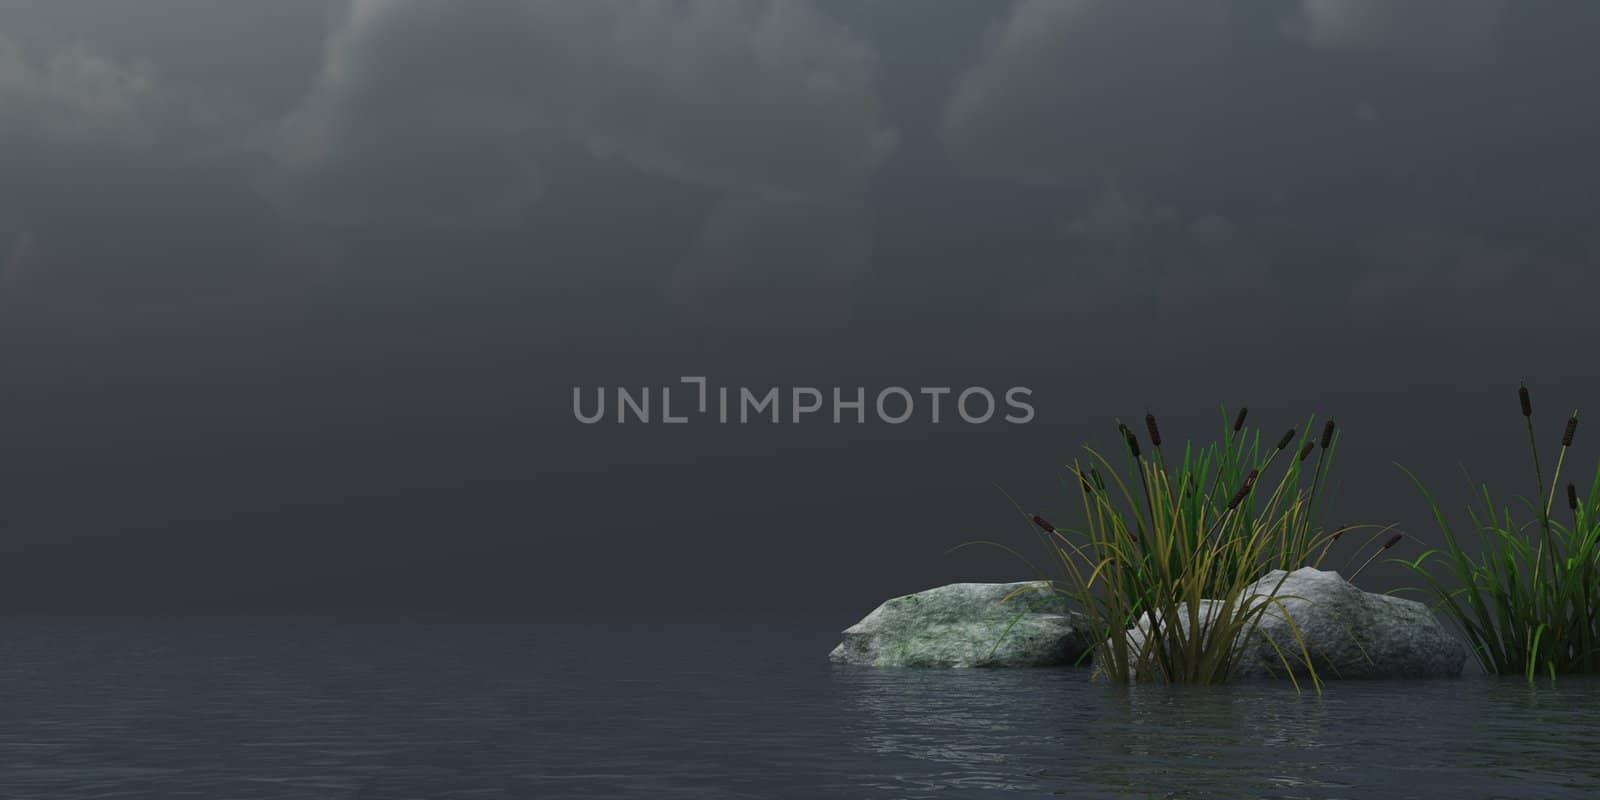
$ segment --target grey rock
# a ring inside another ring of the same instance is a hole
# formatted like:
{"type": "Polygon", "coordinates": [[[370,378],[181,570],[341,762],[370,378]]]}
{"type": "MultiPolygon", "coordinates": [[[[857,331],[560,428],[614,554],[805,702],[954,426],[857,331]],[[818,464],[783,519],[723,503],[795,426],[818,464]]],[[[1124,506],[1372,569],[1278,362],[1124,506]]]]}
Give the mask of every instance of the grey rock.
{"type": "MultiPolygon", "coordinates": [[[[1254,645],[1235,667],[1234,674],[1253,677],[1279,676],[1287,672],[1271,641],[1286,653],[1298,653],[1300,640],[1304,641],[1313,666],[1322,678],[1422,678],[1460,675],[1468,653],[1462,642],[1447,632],[1427,606],[1414,600],[1362,591],[1334,572],[1304,567],[1286,575],[1280,570],[1273,570],[1245,591],[1265,595],[1276,592],[1274,603],[1264,612],[1254,645]],[[1300,639],[1295,638],[1294,628],[1298,628],[1300,639]]],[[[1305,674],[1304,655],[1288,659],[1298,674],[1305,674]]]]}
{"type": "Polygon", "coordinates": [[[957,583],[891,599],[843,632],[842,640],[829,657],[838,664],[884,667],[1022,667],[1068,665],[1077,662],[1090,646],[1083,617],[1069,609],[1067,599],[1053,590],[1047,581],[1006,583],[957,583]]]}
{"type": "MultiPolygon", "coordinates": [[[[1306,654],[1320,679],[1422,678],[1460,675],[1468,652],[1460,640],[1448,633],[1426,606],[1413,600],[1364,592],[1334,572],[1305,567],[1290,573],[1275,569],[1243,591],[1251,604],[1270,602],[1231,672],[1233,678],[1307,677],[1306,654]]],[[[1140,644],[1149,626],[1148,615],[1128,635],[1130,648],[1140,644]]],[[[1201,600],[1200,619],[1209,620],[1222,604],[1201,600]]]]}

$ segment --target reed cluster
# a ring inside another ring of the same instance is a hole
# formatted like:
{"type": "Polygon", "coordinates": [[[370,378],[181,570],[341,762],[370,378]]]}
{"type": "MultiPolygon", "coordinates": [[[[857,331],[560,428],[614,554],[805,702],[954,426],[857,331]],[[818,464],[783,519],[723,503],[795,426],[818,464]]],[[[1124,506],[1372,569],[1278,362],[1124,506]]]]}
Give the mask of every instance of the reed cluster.
{"type": "Polygon", "coordinates": [[[1462,631],[1479,663],[1490,673],[1524,675],[1531,681],[1538,674],[1600,672],[1600,499],[1600,467],[1584,494],[1571,481],[1565,485],[1565,511],[1555,509],[1563,468],[1578,427],[1577,411],[1567,419],[1553,473],[1547,483],[1540,463],[1531,397],[1525,385],[1518,389],[1520,409],[1528,435],[1536,496],[1522,499],[1524,514],[1513,514],[1509,506],[1498,506],[1485,484],[1472,485],[1473,504],[1468,513],[1477,547],[1470,551],[1421,481],[1409,470],[1405,470],[1428,501],[1443,537],[1443,545],[1405,563],[1423,577],[1444,612],[1462,631]],[[1441,560],[1446,564],[1443,577],[1432,566],[1441,560]]]}
{"type": "MultiPolygon", "coordinates": [[[[1266,611],[1282,601],[1275,591],[1244,592],[1270,570],[1318,566],[1343,533],[1358,525],[1325,532],[1315,522],[1334,460],[1339,431],[1330,419],[1315,436],[1311,421],[1264,444],[1260,432],[1246,425],[1248,410],[1240,409],[1230,425],[1225,411],[1222,440],[1202,448],[1187,443],[1169,456],[1155,416],[1146,416],[1149,450],[1128,425],[1117,425],[1125,457],[1121,469],[1093,448],[1070,466],[1084,507],[1082,527],[1060,528],[1037,514],[1029,519],[1045,537],[1064,577],[1056,586],[1073,598],[1104,643],[1094,655],[1097,670],[1112,680],[1207,684],[1225,682],[1266,611]]],[[[1319,684],[1303,641],[1296,652],[1278,652],[1289,675],[1301,664],[1319,684]]]]}

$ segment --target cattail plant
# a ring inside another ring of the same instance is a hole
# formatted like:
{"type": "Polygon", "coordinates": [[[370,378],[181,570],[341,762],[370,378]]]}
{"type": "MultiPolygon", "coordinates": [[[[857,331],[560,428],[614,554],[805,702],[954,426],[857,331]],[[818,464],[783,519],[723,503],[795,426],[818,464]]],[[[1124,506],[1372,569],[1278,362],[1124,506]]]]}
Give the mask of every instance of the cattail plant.
{"type": "Polygon", "coordinates": [[[1323,546],[1318,558],[1318,562],[1325,558],[1334,545],[1338,543],[1341,538],[1347,531],[1352,530],[1361,526],[1347,525],[1338,527],[1325,537],[1323,546]]]}
{"type": "Polygon", "coordinates": [[[1497,507],[1486,485],[1473,485],[1474,506],[1469,517],[1477,539],[1476,546],[1466,546],[1416,474],[1406,471],[1429,504],[1443,539],[1442,545],[1405,564],[1423,577],[1442,610],[1462,630],[1478,662],[1490,673],[1524,675],[1530,682],[1537,674],[1600,673],[1600,524],[1600,468],[1585,496],[1572,481],[1566,484],[1566,498],[1572,520],[1569,525],[1550,516],[1569,449],[1574,445],[1578,413],[1568,416],[1547,495],[1540,462],[1531,396],[1525,384],[1518,387],[1519,406],[1529,441],[1536,493],[1526,504],[1532,523],[1519,521],[1509,508],[1497,507]],[[1443,560],[1447,575],[1438,575],[1431,565],[1443,560]]]}
{"type": "Polygon", "coordinates": [[[1296,432],[1295,428],[1291,428],[1284,433],[1277,444],[1275,449],[1280,451],[1285,449],[1294,439],[1296,432]]]}
{"type": "Polygon", "coordinates": [[[1382,554],[1390,549],[1403,538],[1403,534],[1397,533],[1390,537],[1387,541],[1367,558],[1358,569],[1347,578],[1353,582],[1358,575],[1369,565],[1382,554]]]}
{"type": "MultiPolygon", "coordinates": [[[[1272,595],[1247,597],[1244,589],[1273,569],[1317,565],[1344,529],[1327,535],[1313,522],[1314,497],[1336,447],[1332,426],[1325,428],[1315,470],[1305,461],[1316,444],[1311,425],[1291,428],[1273,444],[1262,442],[1260,432],[1245,426],[1246,410],[1241,408],[1230,425],[1225,412],[1222,441],[1203,448],[1190,444],[1162,455],[1163,438],[1153,413],[1145,417],[1153,452],[1145,456],[1127,425],[1116,423],[1128,460],[1123,469],[1092,448],[1073,466],[1085,509],[1081,528],[1055,528],[1034,515],[1031,524],[1047,532],[1065,579],[1057,583],[1084,612],[1105,644],[1096,653],[1098,671],[1116,681],[1224,682],[1262,615],[1277,601],[1272,595]],[[1201,599],[1215,599],[1216,616],[1203,621],[1198,618],[1201,599]]],[[[1280,651],[1288,674],[1305,671],[1286,668],[1311,661],[1302,644],[1299,652],[1280,651]]]]}
{"type": "Polygon", "coordinates": [[[1259,474],[1259,470],[1252,470],[1247,476],[1240,488],[1229,502],[1227,506],[1227,511],[1233,511],[1240,505],[1253,487],[1253,485],[1259,474]]]}

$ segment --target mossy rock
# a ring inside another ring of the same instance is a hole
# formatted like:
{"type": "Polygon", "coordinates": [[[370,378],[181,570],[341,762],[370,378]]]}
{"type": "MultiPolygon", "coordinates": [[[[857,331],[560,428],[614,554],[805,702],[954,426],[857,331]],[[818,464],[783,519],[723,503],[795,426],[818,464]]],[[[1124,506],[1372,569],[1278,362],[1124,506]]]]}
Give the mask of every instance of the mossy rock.
{"type": "Polygon", "coordinates": [[[881,667],[931,667],[936,668],[1061,666],[1077,663],[1090,645],[1083,618],[1069,609],[1067,600],[1044,581],[1005,583],[964,583],[952,584],[888,600],[843,633],[842,641],[832,652],[829,659],[838,664],[881,667]]]}

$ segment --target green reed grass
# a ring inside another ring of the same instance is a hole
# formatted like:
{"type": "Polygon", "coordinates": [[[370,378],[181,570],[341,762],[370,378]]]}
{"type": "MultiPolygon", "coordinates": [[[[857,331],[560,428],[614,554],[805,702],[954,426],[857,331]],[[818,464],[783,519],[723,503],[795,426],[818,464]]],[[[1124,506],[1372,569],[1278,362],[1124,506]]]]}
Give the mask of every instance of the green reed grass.
{"type": "Polygon", "coordinates": [[[1497,506],[1486,484],[1472,485],[1473,505],[1467,510],[1477,542],[1476,554],[1468,550],[1418,476],[1403,467],[1427,500],[1443,538],[1443,545],[1404,563],[1423,577],[1444,612],[1463,631],[1480,665],[1489,673],[1524,675],[1530,682],[1539,674],[1600,672],[1600,500],[1600,467],[1583,495],[1572,482],[1566,485],[1564,512],[1554,509],[1564,463],[1575,438],[1578,416],[1576,410],[1567,421],[1553,473],[1547,483],[1540,463],[1530,395],[1525,385],[1517,392],[1531,451],[1536,499],[1521,498],[1526,517],[1514,516],[1509,506],[1497,506]],[[1446,576],[1437,575],[1430,565],[1437,560],[1444,561],[1446,576]]]}
{"type": "MultiPolygon", "coordinates": [[[[1082,528],[1060,529],[1035,514],[1030,520],[1045,536],[1065,579],[1056,583],[1083,611],[1103,644],[1095,654],[1097,669],[1112,680],[1204,684],[1225,682],[1265,613],[1273,606],[1283,609],[1277,589],[1245,597],[1243,590],[1270,570],[1318,566],[1347,527],[1327,534],[1314,523],[1337,448],[1338,430],[1330,420],[1313,439],[1311,421],[1264,446],[1260,432],[1245,426],[1247,410],[1241,409],[1231,426],[1226,423],[1221,441],[1202,448],[1186,443],[1178,453],[1167,454],[1155,417],[1145,419],[1152,447],[1146,453],[1131,429],[1119,423],[1125,457],[1121,469],[1092,447],[1070,467],[1085,509],[1082,528]],[[1213,600],[1210,613],[1201,614],[1202,599],[1213,600]]],[[[1303,640],[1295,653],[1278,650],[1287,674],[1294,676],[1291,661],[1303,665],[1317,687],[1321,687],[1303,640]]]]}

